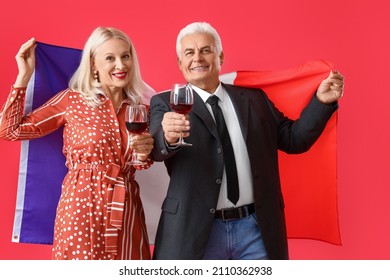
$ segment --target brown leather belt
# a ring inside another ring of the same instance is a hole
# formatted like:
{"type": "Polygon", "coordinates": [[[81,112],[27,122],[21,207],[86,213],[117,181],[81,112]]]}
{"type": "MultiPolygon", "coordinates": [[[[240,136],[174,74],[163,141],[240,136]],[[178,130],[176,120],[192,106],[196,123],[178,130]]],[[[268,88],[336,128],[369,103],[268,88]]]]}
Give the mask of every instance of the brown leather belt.
{"type": "Polygon", "coordinates": [[[239,207],[233,208],[226,208],[219,210],[218,209],[215,213],[215,218],[217,219],[221,219],[225,221],[230,220],[234,220],[246,217],[250,215],[255,212],[255,207],[253,202],[252,204],[244,205],[239,207]]]}

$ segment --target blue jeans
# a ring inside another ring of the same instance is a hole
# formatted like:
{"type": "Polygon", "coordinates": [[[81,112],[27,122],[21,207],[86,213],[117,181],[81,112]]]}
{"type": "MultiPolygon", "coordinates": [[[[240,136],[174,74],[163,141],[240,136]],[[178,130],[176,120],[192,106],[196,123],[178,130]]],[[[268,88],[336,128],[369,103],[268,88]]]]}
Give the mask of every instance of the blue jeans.
{"type": "Polygon", "coordinates": [[[268,257],[263,241],[260,229],[257,225],[257,221],[256,214],[254,213],[246,217],[236,220],[224,221],[220,219],[215,219],[212,228],[203,258],[206,260],[223,260],[227,259],[240,260],[255,260],[268,259],[268,257]]]}

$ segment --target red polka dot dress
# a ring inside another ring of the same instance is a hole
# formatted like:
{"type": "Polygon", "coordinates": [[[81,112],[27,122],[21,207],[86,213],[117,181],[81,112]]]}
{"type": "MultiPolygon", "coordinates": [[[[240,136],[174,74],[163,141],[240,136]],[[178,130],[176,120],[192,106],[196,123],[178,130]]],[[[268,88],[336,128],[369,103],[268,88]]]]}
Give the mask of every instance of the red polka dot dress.
{"type": "MultiPolygon", "coordinates": [[[[53,259],[150,259],[149,245],[139,187],[134,179],[135,167],[126,164],[131,158],[130,139],[124,120],[126,106],[131,102],[125,99],[116,113],[111,102],[108,98],[103,105],[96,107],[87,106],[80,93],[68,89],[59,93],[42,106],[23,117],[25,93],[25,88],[13,88],[1,112],[0,119],[0,138],[13,141],[38,138],[64,126],[63,139],[63,152],[66,158],[66,164],[69,170],[63,182],[56,215],[52,255],[53,259]]],[[[153,160],[148,160],[146,165],[135,168],[140,169],[150,168],[153,160]]]]}

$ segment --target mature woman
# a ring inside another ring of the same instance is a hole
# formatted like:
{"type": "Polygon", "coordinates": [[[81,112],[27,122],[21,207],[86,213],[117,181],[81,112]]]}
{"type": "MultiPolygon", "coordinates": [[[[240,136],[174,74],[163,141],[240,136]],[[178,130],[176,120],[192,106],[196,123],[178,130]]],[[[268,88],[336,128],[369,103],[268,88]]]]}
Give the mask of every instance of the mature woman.
{"type": "Polygon", "coordinates": [[[61,194],[56,215],[52,258],[57,259],[151,259],[143,209],[140,198],[139,187],[134,178],[135,170],[147,168],[153,163],[149,156],[153,146],[153,139],[149,133],[144,133],[131,138],[125,124],[125,110],[128,105],[141,103],[144,88],[139,69],[138,59],[133,45],[127,35],[117,29],[99,27],[93,31],[84,48],[80,64],[69,84],[69,88],[61,91],[43,105],[24,117],[25,90],[35,67],[35,39],[31,39],[22,45],[16,56],[19,73],[8,98],[0,114],[0,139],[13,141],[39,138],[64,125],[63,148],[68,172],[63,181],[61,194]],[[147,164],[139,166],[128,165],[132,151],[136,152],[139,159],[147,164]]]}

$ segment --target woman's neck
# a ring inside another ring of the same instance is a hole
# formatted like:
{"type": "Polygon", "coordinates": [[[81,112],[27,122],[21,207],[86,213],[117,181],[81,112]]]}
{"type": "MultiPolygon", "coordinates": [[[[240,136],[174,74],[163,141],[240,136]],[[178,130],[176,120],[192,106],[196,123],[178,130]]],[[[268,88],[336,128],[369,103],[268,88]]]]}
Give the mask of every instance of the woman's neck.
{"type": "Polygon", "coordinates": [[[114,91],[110,91],[106,92],[107,95],[110,99],[112,103],[115,110],[117,111],[122,103],[122,102],[125,98],[125,95],[122,89],[114,91]]]}

